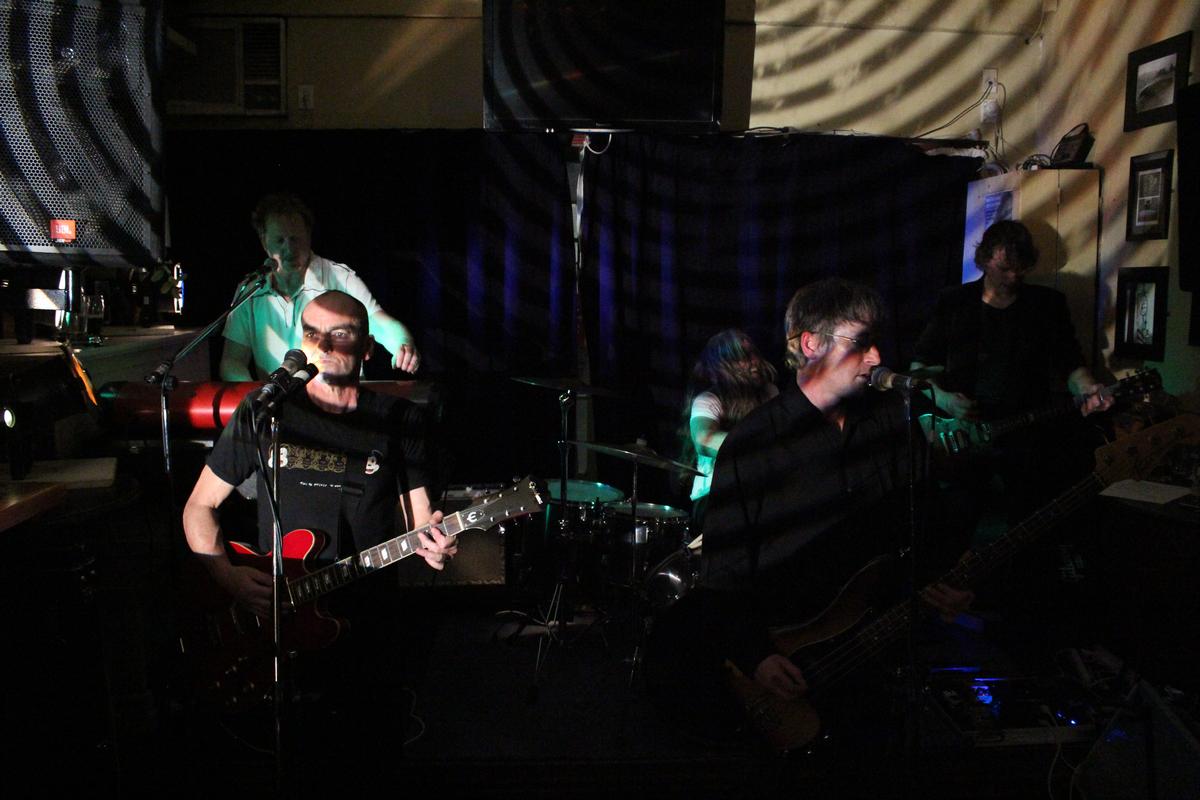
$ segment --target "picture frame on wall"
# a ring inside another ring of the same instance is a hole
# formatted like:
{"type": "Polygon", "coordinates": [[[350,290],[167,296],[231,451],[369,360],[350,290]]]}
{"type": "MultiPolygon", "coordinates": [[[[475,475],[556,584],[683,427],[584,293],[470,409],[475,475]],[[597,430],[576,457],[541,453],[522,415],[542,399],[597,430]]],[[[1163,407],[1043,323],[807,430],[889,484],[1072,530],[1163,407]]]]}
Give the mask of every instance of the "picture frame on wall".
{"type": "Polygon", "coordinates": [[[1126,240],[1167,239],[1169,228],[1173,162],[1174,150],[1166,150],[1132,157],[1130,161],[1126,240]]]}
{"type": "Polygon", "coordinates": [[[1192,38],[1193,32],[1189,31],[1131,52],[1128,57],[1124,129],[1127,132],[1176,119],[1178,95],[1187,84],[1192,38]]]}
{"type": "Polygon", "coordinates": [[[1118,357],[1156,361],[1164,360],[1165,348],[1169,268],[1163,267],[1120,268],[1118,273],[1115,340],[1113,355],[1118,357]]]}

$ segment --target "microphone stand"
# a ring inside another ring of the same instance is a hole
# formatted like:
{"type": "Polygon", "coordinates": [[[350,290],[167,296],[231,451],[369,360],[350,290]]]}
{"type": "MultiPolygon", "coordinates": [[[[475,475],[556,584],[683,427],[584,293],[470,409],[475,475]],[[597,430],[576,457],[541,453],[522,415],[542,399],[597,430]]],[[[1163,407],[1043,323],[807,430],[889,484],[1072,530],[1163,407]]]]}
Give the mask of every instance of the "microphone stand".
{"type": "Polygon", "coordinates": [[[570,411],[576,400],[575,392],[568,387],[559,397],[561,438],[558,443],[560,460],[559,493],[559,513],[557,538],[548,527],[543,538],[547,552],[552,552],[552,541],[555,537],[566,551],[544,618],[545,632],[539,637],[533,680],[529,693],[531,700],[536,698],[544,666],[549,657],[551,648],[564,634],[565,628],[575,613],[570,603],[575,599],[568,593],[568,584],[577,579],[576,546],[573,521],[570,517],[571,508],[568,499],[569,452],[568,436],[570,411]],[[564,610],[564,595],[566,595],[566,607],[564,610]]]}
{"type": "Polygon", "coordinates": [[[225,321],[231,313],[252,297],[265,286],[268,278],[268,273],[255,272],[245,278],[239,286],[235,299],[231,306],[173,354],[160,362],[152,372],[143,378],[146,383],[160,386],[160,421],[165,473],[167,477],[171,505],[174,512],[173,477],[171,463],[168,417],[169,393],[176,388],[177,382],[171,373],[176,362],[184,358],[210,337],[225,321]]]}
{"type": "Polygon", "coordinates": [[[265,404],[264,409],[269,416],[271,461],[270,468],[263,461],[262,450],[259,444],[259,430],[257,421],[253,425],[255,432],[255,450],[258,470],[262,477],[272,518],[272,678],[273,734],[275,765],[275,787],[277,795],[281,795],[285,789],[286,771],[283,744],[283,719],[286,701],[283,667],[282,614],[283,593],[286,587],[283,569],[282,542],[282,528],[278,500],[278,480],[280,459],[279,446],[279,423],[278,416],[283,397],[280,402],[265,404]]]}
{"type": "Polygon", "coordinates": [[[928,457],[919,465],[916,458],[917,450],[912,415],[912,388],[894,386],[903,397],[906,438],[906,453],[909,467],[907,493],[909,543],[909,600],[910,612],[906,646],[908,667],[905,695],[906,738],[905,747],[909,772],[906,778],[905,797],[915,797],[920,751],[920,715],[922,704],[922,681],[918,675],[916,645],[916,633],[921,607],[919,584],[919,542],[917,514],[916,510],[917,490],[916,479],[918,466],[928,467],[928,457]]]}

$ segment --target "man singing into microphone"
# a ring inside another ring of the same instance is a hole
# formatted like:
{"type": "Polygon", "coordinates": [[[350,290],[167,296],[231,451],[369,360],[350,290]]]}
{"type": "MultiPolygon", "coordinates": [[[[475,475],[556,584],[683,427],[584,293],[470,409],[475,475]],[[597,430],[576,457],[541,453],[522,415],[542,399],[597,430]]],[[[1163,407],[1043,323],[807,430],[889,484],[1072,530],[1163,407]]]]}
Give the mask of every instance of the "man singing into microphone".
{"type": "MultiPolygon", "coordinates": [[[[902,547],[907,537],[906,491],[909,469],[902,401],[896,392],[867,391],[871,370],[881,363],[874,330],[882,315],[881,299],[873,289],[840,279],[824,279],[798,290],[787,307],[785,323],[789,367],[795,369],[795,387],[753,410],[730,432],[717,456],[705,522],[701,586],[664,615],[647,656],[647,681],[654,683],[661,652],[691,651],[695,672],[719,667],[726,660],[771,693],[785,699],[801,698],[807,691],[806,677],[799,667],[776,649],[767,634],[768,626],[802,623],[813,618],[834,600],[841,586],[871,560],[902,547]]],[[[926,600],[947,615],[966,608],[971,594],[940,585],[925,590],[926,600]]],[[[696,688],[695,695],[718,693],[715,687],[696,688]]]]}
{"type": "MultiPolygon", "coordinates": [[[[432,511],[426,487],[427,459],[419,408],[404,399],[375,394],[359,386],[360,367],[373,348],[366,306],[343,292],[323,292],[306,306],[302,318],[304,355],[320,372],[280,408],[278,495],[283,532],[301,528],[323,532],[330,542],[317,560],[325,562],[352,555],[395,536],[398,523],[406,530],[441,521],[441,513],[432,511]]],[[[255,404],[247,397],[219,439],[182,513],[187,543],[214,579],[234,600],[265,619],[270,617],[271,577],[251,567],[233,565],[227,555],[218,510],[233,488],[255,472],[257,446],[269,465],[269,435],[256,436],[252,426],[255,404]]],[[[345,692],[372,695],[393,690],[395,662],[389,655],[400,641],[395,622],[409,618],[388,608],[395,603],[395,573],[384,572],[330,596],[339,615],[353,619],[347,654],[327,656],[337,662],[331,669],[313,668],[322,691],[329,673],[345,692]]],[[[456,544],[435,529],[419,536],[422,546],[416,553],[437,570],[456,552],[456,544]]],[[[261,552],[270,551],[273,525],[262,475],[258,475],[259,525],[257,544],[261,552]]],[[[346,710],[371,707],[361,698],[347,704],[346,710]]],[[[240,530],[236,538],[255,540],[240,530]]],[[[301,670],[311,662],[300,660],[301,670]]]]}
{"type": "Polygon", "coordinates": [[[417,371],[420,360],[412,335],[402,323],[384,311],[361,279],[349,268],[313,253],[311,247],[313,213],[298,197],[288,194],[270,194],[259,201],[252,215],[252,222],[266,253],[270,273],[267,285],[230,315],[224,330],[225,343],[219,370],[223,381],[247,381],[255,379],[250,366],[252,357],[259,380],[281,362],[287,350],[300,346],[300,322],[304,309],[312,299],[327,290],[339,290],[352,296],[366,307],[375,337],[393,356],[392,367],[410,373],[417,371]]]}

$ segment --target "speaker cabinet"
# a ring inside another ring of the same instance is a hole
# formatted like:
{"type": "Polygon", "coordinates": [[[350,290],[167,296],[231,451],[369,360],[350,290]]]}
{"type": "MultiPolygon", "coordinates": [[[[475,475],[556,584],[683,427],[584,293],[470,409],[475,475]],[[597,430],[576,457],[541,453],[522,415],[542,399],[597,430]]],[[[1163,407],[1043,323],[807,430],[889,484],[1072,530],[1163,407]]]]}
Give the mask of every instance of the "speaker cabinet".
{"type": "Polygon", "coordinates": [[[161,6],[160,2],[12,0],[0,3],[0,176],[0,265],[140,267],[153,265],[161,258],[163,221],[162,146],[156,86],[161,54],[161,6]]]}

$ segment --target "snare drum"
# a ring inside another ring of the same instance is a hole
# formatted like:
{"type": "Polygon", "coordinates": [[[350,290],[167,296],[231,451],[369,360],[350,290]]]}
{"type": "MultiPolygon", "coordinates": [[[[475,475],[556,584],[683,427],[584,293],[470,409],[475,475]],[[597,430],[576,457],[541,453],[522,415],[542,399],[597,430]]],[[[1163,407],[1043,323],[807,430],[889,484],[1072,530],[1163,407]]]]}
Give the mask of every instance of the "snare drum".
{"type": "Polygon", "coordinates": [[[647,567],[660,561],[668,554],[680,547],[687,537],[687,527],[690,519],[687,513],[669,506],[650,503],[638,503],[636,526],[633,519],[631,504],[627,502],[608,503],[605,508],[609,516],[609,539],[604,548],[603,566],[610,582],[628,589],[635,589],[641,585],[647,573],[647,567]]]}
{"type": "MultiPolygon", "coordinates": [[[[565,514],[572,537],[577,540],[588,542],[605,538],[608,532],[611,513],[608,509],[607,503],[623,500],[624,494],[617,489],[604,483],[575,480],[567,480],[567,501],[565,505],[565,514]]],[[[561,484],[560,480],[553,480],[549,484],[550,503],[556,507],[564,505],[560,502],[561,484]]]]}
{"type": "Polygon", "coordinates": [[[688,526],[690,519],[688,513],[666,505],[639,502],[637,506],[637,525],[635,530],[633,526],[632,504],[626,501],[605,504],[613,520],[613,526],[616,540],[627,545],[640,545],[653,544],[666,552],[679,546],[688,540],[688,526]]]}

